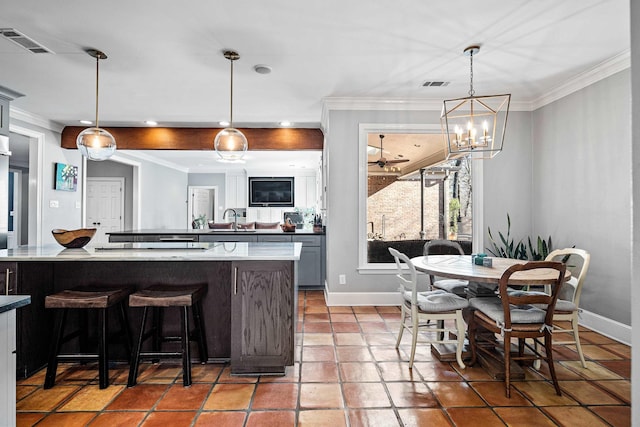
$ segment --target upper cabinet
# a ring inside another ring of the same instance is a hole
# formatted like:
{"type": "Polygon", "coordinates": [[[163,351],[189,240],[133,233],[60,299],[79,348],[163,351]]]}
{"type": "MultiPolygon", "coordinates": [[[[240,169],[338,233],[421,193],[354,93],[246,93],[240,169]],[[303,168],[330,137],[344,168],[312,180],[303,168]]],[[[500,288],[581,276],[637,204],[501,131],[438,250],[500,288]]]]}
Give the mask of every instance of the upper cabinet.
{"type": "Polygon", "coordinates": [[[247,178],[245,172],[234,173],[226,173],[225,198],[225,204],[226,208],[247,208],[247,178]]]}
{"type": "MultiPolygon", "coordinates": [[[[257,210],[261,208],[248,208],[248,183],[248,176],[259,176],[270,177],[285,176],[281,171],[262,170],[259,172],[230,172],[226,174],[225,193],[225,208],[247,208],[247,217],[250,217],[250,210],[257,210]]],[[[282,208],[277,209],[280,211],[291,211],[297,208],[305,209],[318,207],[318,176],[314,170],[309,171],[296,171],[286,176],[294,176],[294,207],[282,208]]],[[[278,219],[282,222],[282,217],[278,219]]],[[[257,215],[251,215],[252,218],[257,215]]]]}
{"type": "Polygon", "coordinates": [[[0,85],[0,135],[9,136],[10,129],[9,128],[10,102],[17,98],[24,96],[23,94],[14,91],[10,89],[0,85]]]}
{"type": "Polygon", "coordinates": [[[9,136],[9,100],[4,98],[0,96],[0,135],[9,136]]]}

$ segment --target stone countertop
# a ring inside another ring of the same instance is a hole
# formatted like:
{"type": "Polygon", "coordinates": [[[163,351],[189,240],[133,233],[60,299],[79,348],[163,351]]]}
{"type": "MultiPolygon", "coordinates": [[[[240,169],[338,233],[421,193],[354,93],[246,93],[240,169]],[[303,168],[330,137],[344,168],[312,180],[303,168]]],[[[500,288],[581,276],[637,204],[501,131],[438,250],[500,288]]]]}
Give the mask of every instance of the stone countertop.
{"type": "Polygon", "coordinates": [[[31,297],[28,295],[0,295],[0,313],[2,313],[22,307],[28,305],[31,301],[31,297]]]}
{"type": "Polygon", "coordinates": [[[212,235],[266,235],[280,234],[289,235],[324,235],[324,232],[317,233],[310,229],[298,229],[294,232],[283,232],[280,228],[276,229],[259,229],[241,230],[235,231],[231,229],[214,229],[207,228],[203,229],[149,229],[127,230],[105,233],[108,235],[116,235],[120,236],[127,235],[212,235]]]}
{"type": "Polygon", "coordinates": [[[192,242],[170,243],[153,243],[109,243],[77,249],[66,249],[58,245],[48,245],[37,247],[24,246],[13,249],[0,250],[0,261],[174,261],[279,261],[284,260],[299,261],[302,246],[301,242],[230,242],[200,243],[192,242]]]}

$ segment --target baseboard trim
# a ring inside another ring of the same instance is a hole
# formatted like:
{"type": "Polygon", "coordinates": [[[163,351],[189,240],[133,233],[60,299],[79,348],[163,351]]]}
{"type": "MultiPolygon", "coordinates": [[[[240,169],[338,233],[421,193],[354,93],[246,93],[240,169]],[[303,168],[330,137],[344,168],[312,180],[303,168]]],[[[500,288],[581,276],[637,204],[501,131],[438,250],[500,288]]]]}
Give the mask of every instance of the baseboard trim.
{"type": "Polygon", "coordinates": [[[623,324],[614,320],[602,316],[582,309],[579,315],[579,324],[608,337],[627,345],[631,345],[631,338],[632,330],[631,326],[623,324]]]}
{"type": "Polygon", "coordinates": [[[399,306],[401,302],[399,292],[330,292],[325,286],[325,299],[328,306],[394,306],[399,306]]]}
{"type": "MultiPolygon", "coordinates": [[[[326,286],[324,290],[326,303],[329,306],[388,306],[393,305],[398,306],[402,303],[398,292],[330,292],[326,286]]],[[[583,326],[617,341],[627,345],[631,345],[631,327],[616,321],[588,311],[582,310],[579,316],[579,323],[583,326]]]]}

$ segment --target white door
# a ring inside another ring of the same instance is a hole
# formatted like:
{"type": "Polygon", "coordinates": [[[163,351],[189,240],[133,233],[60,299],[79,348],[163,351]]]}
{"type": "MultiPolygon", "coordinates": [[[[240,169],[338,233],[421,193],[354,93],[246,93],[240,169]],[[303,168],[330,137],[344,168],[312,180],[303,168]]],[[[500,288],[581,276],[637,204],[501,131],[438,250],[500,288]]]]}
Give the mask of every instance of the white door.
{"type": "Polygon", "coordinates": [[[191,228],[195,219],[204,218],[203,225],[206,227],[207,222],[216,220],[215,212],[218,201],[218,194],[216,185],[212,187],[206,186],[188,186],[188,228],[191,228]]]}
{"type": "Polygon", "coordinates": [[[93,244],[108,242],[108,238],[105,233],[112,231],[122,231],[124,227],[124,178],[87,178],[87,227],[93,227],[97,228],[96,236],[91,240],[93,244]]]}

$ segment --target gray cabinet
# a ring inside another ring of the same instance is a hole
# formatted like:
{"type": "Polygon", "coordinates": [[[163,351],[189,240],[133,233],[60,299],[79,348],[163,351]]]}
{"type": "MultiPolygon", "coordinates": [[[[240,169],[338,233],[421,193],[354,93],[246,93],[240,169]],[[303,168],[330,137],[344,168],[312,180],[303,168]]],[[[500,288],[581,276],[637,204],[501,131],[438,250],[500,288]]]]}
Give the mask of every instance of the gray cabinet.
{"type": "Polygon", "coordinates": [[[46,365],[51,333],[52,319],[50,310],[45,310],[44,303],[45,296],[53,293],[53,265],[49,263],[24,262],[19,264],[15,262],[0,262],[0,278],[3,288],[3,295],[8,287],[10,295],[31,295],[31,304],[22,308],[16,313],[17,319],[16,342],[16,369],[18,378],[25,378],[31,375],[46,365]]]}
{"type": "Polygon", "coordinates": [[[294,343],[296,319],[296,307],[297,297],[293,281],[293,261],[255,261],[253,262],[232,262],[231,305],[231,374],[258,374],[263,373],[284,374],[285,366],[294,364],[294,343]]]}
{"type": "Polygon", "coordinates": [[[292,236],[287,234],[265,234],[263,235],[258,235],[258,242],[291,242],[292,240],[292,236]]]}
{"type": "Polygon", "coordinates": [[[219,234],[213,233],[199,236],[199,242],[257,242],[257,236],[251,234],[247,234],[240,232],[233,234],[219,234]]]}
{"type": "Polygon", "coordinates": [[[298,269],[298,286],[301,288],[323,288],[325,279],[325,235],[294,235],[292,241],[303,243],[298,269]]]}

